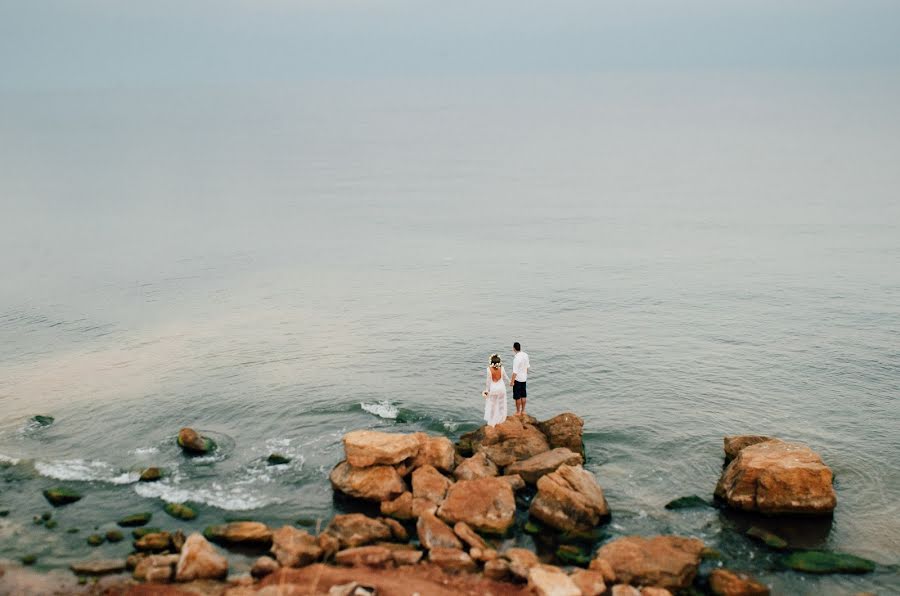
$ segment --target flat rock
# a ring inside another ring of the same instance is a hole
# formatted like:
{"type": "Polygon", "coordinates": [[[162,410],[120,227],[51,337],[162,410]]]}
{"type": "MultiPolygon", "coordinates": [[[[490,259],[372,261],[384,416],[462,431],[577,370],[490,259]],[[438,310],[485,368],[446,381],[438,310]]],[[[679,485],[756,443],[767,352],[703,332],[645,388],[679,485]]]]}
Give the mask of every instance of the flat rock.
{"type": "Polygon", "coordinates": [[[495,426],[485,426],[480,429],[480,435],[473,439],[472,444],[475,452],[482,452],[499,467],[506,467],[518,461],[527,459],[550,449],[549,441],[542,431],[526,417],[511,416],[501,423],[495,426]]]}
{"type": "Polygon", "coordinates": [[[70,565],[70,569],[76,574],[81,575],[102,575],[123,572],[126,568],[126,561],[123,559],[102,559],[98,560],[91,560],[74,563],[70,565]]]}
{"type": "Polygon", "coordinates": [[[343,440],[347,460],[352,467],[361,468],[377,465],[394,465],[417,455],[420,444],[420,439],[414,435],[410,434],[387,433],[369,430],[357,430],[344,435],[343,440]]]}
{"type": "Polygon", "coordinates": [[[721,475],[714,494],[730,507],[738,510],[753,511],[769,515],[792,514],[827,515],[832,513],[836,505],[836,494],[832,485],[833,477],[831,469],[826,466],[819,455],[804,445],[784,442],[776,439],[762,442],[742,448],[721,475]]]}
{"type": "Polygon", "coordinates": [[[182,548],[175,573],[176,580],[181,582],[202,579],[224,579],[228,572],[228,560],[223,556],[199,533],[192,533],[186,540],[182,548]]]}
{"type": "Polygon", "coordinates": [[[695,495],[689,495],[691,496],[680,497],[668,502],[665,506],[665,509],[670,510],[675,510],[710,507],[711,505],[707,500],[695,495]]]}
{"type": "Polygon", "coordinates": [[[335,560],[339,565],[354,566],[383,567],[393,562],[392,550],[382,546],[370,545],[350,548],[339,551],[335,556],[335,560]]]}
{"type": "Polygon", "coordinates": [[[477,565],[473,559],[465,552],[457,548],[451,548],[437,547],[429,550],[428,560],[442,569],[447,572],[453,573],[466,572],[472,572],[477,569],[477,565]]]}
{"type": "Polygon", "coordinates": [[[402,520],[409,520],[414,519],[413,510],[413,497],[411,492],[408,491],[403,493],[398,497],[389,501],[382,501],[380,505],[380,511],[383,515],[402,520]]]}
{"type": "Polygon", "coordinates": [[[785,556],[781,561],[784,566],[800,572],[819,574],[844,573],[860,574],[874,571],[876,566],[873,561],[853,555],[843,553],[811,550],[812,551],[795,551],[785,556]]]}
{"type": "Polygon", "coordinates": [[[457,522],[453,528],[454,533],[471,548],[476,548],[485,551],[490,549],[489,545],[485,542],[483,538],[474,531],[469,525],[464,522],[457,522]]]}
{"type": "Polygon", "coordinates": [[[709,586],[713,593],[718,596],[768,596],[770,592],[768,587],[745,574],[736,572],[726,569],[715,569],[710,573],[709,580],[709,586]]]}
{"type": "Polygon", "coordinates": [[[317,539],[305,531],[289,526],[284,526],[272,533],[272,545],[271,550],[281,567],[301,567],[309,564],[319,559],[322,554],[322,550],[317,539]]]}
{"type": "Polygon", "coordinates": [[[400,475],[394,467],[386,465],[378,465],[362,468],[353,467],[348,462],[342,461],[331,471],[330,480],[334,489],[353,497],[373,501],[388,501],[400,496],[406,491],[406,487],[400,475]]]}
{"type": "Polygon", "coordinates": [[[598,561],[606,561],[613,570],[617,581],[630,584],[657,586],[672,590],[686,589],[693,582],[700,564],[704,545],[702,541],[692,538],[673,536],[658,536],[649,538],[630,536],[617,539],[603,545],[590,565],[591,569],[599,569],[598,561]]]}
{"type": "Polygon", "coordinates": [[[516,505],[514,495],[509,483],[494,477],[458,482],[450,486],[446,497],[437,512],[437,516],[446,522],[452,524],[462,521],[477,531],[495,534],[504,534],[514,523],[516,505]]]}
{"type": "Polygon", "coordinates": [[[448,489],[451,485],[451,481],[441,474],[436,468],[428,464],[418,468],[412,473],[411,485],[412,483],[412,494],[414,499],[422,499],[432,502],[436,507],[443,501],[448,489]]]}
{"type": "Polygon", "coordinates": [[[557,567],[548,565],[538,565],[531,568],[528,573],[528,585],[535,591],[538,596],[582,596],[582,592],[571,578],[567,574],[557,567]]]}
{"type": "Polygon", "coordinates": [[[538,424],[539,429],[547,436],[551,448],[565,448],[584,457],[583,430],[583,419],[571,412],[565,412],[538,424]]]}
{"type": "Polygon", "coordinates": [[[412,462],[412,468],[418,468],[427,465],[431,466],[440,471],[449,473],[453,471],[455,467],[455,450],[453,444],[447,437],[439,436],[432,437],[422,433],[415,433],[414,435],[419,442],[418,452],[412,462]]]}
{"type": "Polygon", "coordinates": [[[469,458],[465,459],[454,469],[453,474],[457,480],[471,480],[479,478],[498,476],[498,471],[497,466],[489,459],[485,453],[480,452],[469,458]]]}
{"type": "Polygon", "coordinates": [[[584,462],[581,455],[566,448],[560,447],[536,455],[525,460],[516,462],[506,467],[504,471],[504,475],[518,475],[528,484],[534,485],[543,476],[554,471],[562,465],[580,465],[584,462]]]}
{"type": "Polygon", "coordinates": [[[121,527],[134,527],[145,526],[152,518],[152,512],[143,512],[126,516],[117,521],[117,525],[121,527]]]}
{"type": "Polygon", "coordinates": [[[146,534],[134,541],[133,545],[136,550],[141,551],[149,551],[153,552],[167,550],[171,547],[171,534],[168,532],[155,532],[146,534]]]}
{"type": "Polygon", "coordinates": [[[772,440],[772,437],[759,435],[735,435],[731,436],[725,436],[723,440],[725,456],[728,461],[734,459],[741,450],[746,447],[770,440],[772,440]]]}
{"type": "Polygon", "coordinates": [[[591,473],[579,466],[562,465],[555,471],[540,478],[537,483],[538,491],[529,508],[530,515],[550,526],[563,531],[590,531],[609,516],[609,509],[602,490],[591,473]]]}
{"type": "Polygon", "coordinates": [[[423,547],[427,549],[440,548],[462,549],[462,544],[452,529],[430,512],[424,512],[418,519],[416,527],[419,540],[423,547]]]}
{"type": "Polygon", "coordinates": [[[339,540],[342,548],[351,548],[365,545],[380,541],[389,541],[392,536],[391,526],[379,519],[372,518],[362,514],[356,513],[350,514],[336,515],[326,528],[325,532],[334,536],[339,540]]]}
{"type": "Polygon", "coordinates": [[[212,541],[227,544],[252,544],[267,545],[271,543],[272,539],[272,530],[266,525],[260,522],[248,521],[242,521],[210,526],[204,531],[204,536],[212,541]]]}

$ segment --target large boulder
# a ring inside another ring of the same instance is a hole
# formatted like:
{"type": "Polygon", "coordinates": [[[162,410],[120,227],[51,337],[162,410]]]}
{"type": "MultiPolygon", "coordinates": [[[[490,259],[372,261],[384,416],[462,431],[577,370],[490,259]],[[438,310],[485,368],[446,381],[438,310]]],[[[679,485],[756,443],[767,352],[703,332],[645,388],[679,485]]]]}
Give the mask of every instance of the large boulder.
{"type": "Polygon", "coordinates": [[[709,586],[715,596],[769,596],[770,591],[768,587],[745,574],[736,572],[726,569],[715,569],[710,573],[709,580],[709,586]]]}
{"type": "Polygon", "coordinates": [[[460,481],[450,486],[446,497],[437,512],[438,517],[448,523],[453,524],[463,521],[477,531],[498,534],[504,534],[514,523],[516,505],[513,491],[509,483],[495,477],[464,481],[460,481]]]}
{"type": "Polygon", "coordinates": [[[613,570],[617,581],[628,584],[656,586],[672,590],[686,589],[690,586],[695,577],[701,561],[701,554],[704,548],[703,542],[697,539],[674,536],[658,536],[649,538],[630,536],[617,539],[603,545],[590,565],[590,569],[601,570],[600,561],[606,561],[613,570]]]}
{"type": "Polygon", "coordinates": [[[180,430],[176,441],[179,447],[185,452],[192,455],[201,455],[206,454],[214,450],[216,446],[215,442],[211,439],[203,436],[192,428],[185,427],[180,430]]]}
{"type": "Polygon", "coordinates": [[[419,442],[418,452],[412,462],[412,468],[418,468],[422,466],[429,465],[443,472],[452,472],[455,466],[455,450],[451,441],[446,437],[439,436],[432,437],[420,432],[413,435],[419,442]]]}
{"type": "Polygon", "coordinates": [[[529,570],[528,575],[528,584],[538,596],[582,596],[582,591],[568,575],[558,567],[547,565],[536,565],[529,570]]]}
{"type": "Polygon", "coordinates": [[[545,433],[552,448],[565,448],[584,457],[583,430],[584,420],[571,412],[565,412],[537,425],[545,433]]]}
{"type": "Polygon", "coordinates": [[[772,437],[759,435],[733,435],[731,436],[725,436],[723,440],[725,456],[727,461],[732,461],[743,448],[763,442],[772,440],[772,437]]]}
{"type": "Polygon", "coordinates": [[[175,572],[176,581],[188,581],[208,579],[224,579],[228,573],[228,560],[223,556],[199,533],[192,533],[186,540],[182,548],[175,572]]]}
{"type": "Polygon", "coordinates": [[[211,541],[224,544],[267,545],[272,542],[272,530],[262,522],[242,521],[210,526],[204,530],[204,536],[211,541]]]}
{"type": "Polygon", "coordinates": [[[444,476],[433,466],[427,464],[416,469],[412,474],[412,492],[414,499],[423,499],[430,502],[436,506],[442,502],[452,482],[444,476]]]}
{"type": "Polygon", "coordinates": [[[741,510],[758,512],[769,515],[790,514],[805,514],[816,515],[831,514],[836,506],[836,494],[832,486],[833,476],[831,469],[826,466],[819,455],[804,445],[774,440],[769,440],[743,448],[725,469],[716,487],[715,495],[730,507],[741,510]]]}
{"type": "Polygon", "coordinates": [[[498,476],[498,471],[497,466],[489,459],[485,453],[479,452],[469,458],[465,459],[457,466],[453,472],[454,477],[458,480],[471,480],[479,478],[498,476]]]}
{"type": "Polygon", "coordinates": [[[343,440],[347,460],[351,466],[360,468],[378,465],[391,465],[398,464],[409,458],[416,456],[420,445],[420,439],[414,435],[408,434],[387,433],[368,430],[357,430],[344,435],[343,440]]]}
{"type": "Polygon", "coordinates": [[[498,466],[505,467],[517,461],[524,460],[551,449],[547,438],[536,425],[534,418],[512,416],[496,426],[485,426],[477,431],[471,442],[474,453],[482,452],[498,466]]]}
{"type": "Polygon", "coordinates": [[[375,519],[359,513],[336,515],[324,531],[339,539],[342,548],[351,548],[382,541],[389,541],[392,537],[391,526],[379,519],[375,519]]]}
{"type": "Polygon", "coordinates": [[[540,478],[537,483],[538,491],[529,508],[530,515],[546,524],[559,530],[571,532],[582,532],[590,530],[609,517],[608,505],[601,488],[592,474],[580,466],[562,465],[555,471],[540,478]]]}
{"type": "Polygon", "coordinates": [[[416,527],[419,540],[423,547],[427,549],[442,548],[462,549],[462,544],[457,536],[452,529],[430,512],[426,511],[419,517],[416,527]]]}
{"type": "Polygon", "coordinates": [[[581,455],[563,447],[559,447],[512,464],[504,470],[504,475],[519,475],[527,483],[532,485],[536,484],[539,478],[554,471],[562,465],[580,465],[584,462],[581,455]]]}
{"type": "Polygon", "coordinates": [[[353,497],[367,500],[382,501],[394,499],[406,491],[406,487],[400,475],[394,467],[385,465],[378,465],[362,468],[357,468],[345,461],[341,461],[332,471],[330,475],[330,480],[334,489],[353,497]]]}
{"type": "Polygon", "coordinates": [[[272,545],[271,550],[279,564],[283,567],[301,567],[309,564],[319,559],[322,554],[322,550],[319,545],[317,540],[307,532],[290,526],[284,526],[272,533],[272,545]]]}

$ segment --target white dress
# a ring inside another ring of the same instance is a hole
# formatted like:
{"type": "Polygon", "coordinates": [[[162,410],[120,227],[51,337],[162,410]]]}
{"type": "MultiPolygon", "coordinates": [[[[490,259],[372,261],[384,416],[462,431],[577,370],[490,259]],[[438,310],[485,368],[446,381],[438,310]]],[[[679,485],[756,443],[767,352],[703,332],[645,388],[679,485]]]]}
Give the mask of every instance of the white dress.
{"type": "Polygon", "coordinates": [[[488,394],[485,400],[485,409],[484,418],[488,425],[494,426],[506,420],[507,416],[507,393],[506,386],[510,381],[503,367],[501,367],[501,374],[500,379],[496,382],[492,380],[490,367],[487,367],[486,390],[488,394]]]}

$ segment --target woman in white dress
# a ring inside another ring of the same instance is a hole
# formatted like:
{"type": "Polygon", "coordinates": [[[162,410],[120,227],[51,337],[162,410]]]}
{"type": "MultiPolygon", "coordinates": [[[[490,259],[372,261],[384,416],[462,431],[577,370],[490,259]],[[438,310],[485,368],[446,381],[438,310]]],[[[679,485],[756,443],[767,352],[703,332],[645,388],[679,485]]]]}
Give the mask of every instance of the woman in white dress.
{"type": "Polygon", "coordinates": [[[488,425],[493,426],[506,420],[507,414],[507,392],[506,388],[509,380],[498,354],[492,354],[489,361],[486,378],[486,388],[483,394],[485,401],[485,411],[484,418],[488,425]]]}

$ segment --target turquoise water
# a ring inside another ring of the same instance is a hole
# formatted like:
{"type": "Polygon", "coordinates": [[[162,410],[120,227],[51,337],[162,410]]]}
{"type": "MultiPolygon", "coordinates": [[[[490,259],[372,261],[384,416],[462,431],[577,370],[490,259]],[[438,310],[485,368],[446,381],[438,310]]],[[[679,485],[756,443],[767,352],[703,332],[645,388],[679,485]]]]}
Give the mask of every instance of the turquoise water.
{"type": "MultiPolygon", "coordinates": [[[[511,341],[521,341],[532,360],[529,412],[542,419],[570,410],[584,417],[589,468],[605,489],[613,515],[607,535],[674,532],[700,537],[722,552],[727,565],[753,572],[780,594],[890,593],[900,582],[898,391],[900,384],[900,173],[894,163],[900,151],[900,90],[864,76],[841,78],[647,76],[598,80],[470,80],[447,83],[324,83],[310,88],[180,89],[3,95],[0,116],[0,339],[0,511],[0,558],[35,552],[43,570],[94,554],[124,555],[128,543],[86,547],[85,536],[130,512],[154,511],[153,526],[199,528],[226,519],[250,517],[274,524],[322,520],[353,505],[334,499],[326,475],[341,456],[341,434],[358,427],[457,435],[479,425],[484,365],[492,351],[511,361],[511,341]],[[748,521],[712,509],[668,513],[662,505],[679,495],[711,495],[722,466],[721,437],[732,433],[766,433],[811,444],[835,471],[838,507],[832,522],[780,526],[798,545],[848,551],[883,565],[873,575],[813,577],[780,570],[774,557],[741,534],[748,521]],[[186,424],[217,437],[222,449],[210,458],[184,459],[173,437],[186,424]],[[53,485],[73,486],[87,495],[81,502],[56,511],[53,531],[31,523],[48,508],[39,491],[53,485]],[[193,523],[177,523],[161,511],[165,501],[189,501],[200,513],[193,523]],[[160,484],[138,484],[136,470],[161,465],[172,474],[160,484]],[[267,467],[263,459],[274,450],[294,458],[287,466],[267,467]],[[28,424],[34,413],[57,417],[49,428],[28,424]]],[[[234,553],[233,569],[245,569],[250,559],[234,553]]]]}

